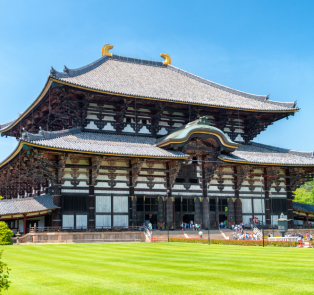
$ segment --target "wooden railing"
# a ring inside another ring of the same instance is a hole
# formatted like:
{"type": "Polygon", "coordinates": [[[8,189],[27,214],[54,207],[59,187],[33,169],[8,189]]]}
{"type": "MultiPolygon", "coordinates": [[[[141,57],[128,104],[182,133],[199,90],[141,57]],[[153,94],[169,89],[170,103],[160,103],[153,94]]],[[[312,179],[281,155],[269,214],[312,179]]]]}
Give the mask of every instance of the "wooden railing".
{"type": "Polygon", "coordinates": [[[55,232],[110,232],[108,231],[115,232],[138,231],[144,231],[144,227],[142,226],[118,226],[114,227],[29,227],[28,233],[55,232]]]}

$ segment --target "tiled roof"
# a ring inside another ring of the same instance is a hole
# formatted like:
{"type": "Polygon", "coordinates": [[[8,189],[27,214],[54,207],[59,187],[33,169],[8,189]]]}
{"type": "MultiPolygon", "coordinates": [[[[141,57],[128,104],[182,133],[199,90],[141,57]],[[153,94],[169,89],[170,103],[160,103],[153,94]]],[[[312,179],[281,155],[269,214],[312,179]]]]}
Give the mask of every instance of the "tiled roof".
{"type": "Polygon", "coordinates": [[[313,152],[302,152],[279,148],[267,145],[252,142],[246,145],[244,144],[235,151],[229,154],[220,154],[220,159],[228,161],[229,160],[239,162],[244,162],[266,164],[291,165],[314,165],[314,161],[313,152]]]}
{"type": "Polygon", "coordinates": [[[305,211],[309,212],[313,212],[314,214],[314,205],[300,203],[296,202],[292,202],[293,204],[293,209],[305,211]]]}
{"type": "Polygon", "coordinates": [[[155,62],[113,55],[112,57],[105,56],[86,66],[75,70],[65,69],[63,74],[52,69],[51,76],[62,81],[92,89],[104,91],[112,93],[180,102],[191,103],[221,107],[273,111],[290,111],[295,108],[295,102],[289,103],[277,102],[268,100],[268,96],[250,94],[226,87],[184,71],[171,65],[164,65],[160,62],[155,62]]]}
{"type": "Polygon", "coordinates": [[[2,124],[0,124],[0,132],[3,128],[4,129],[13,124],[13,123],[19,118],[15,119],[9,122],[2,124]]]}
{"type": "Polygon", "coordinates": [[[166,150],[154,146],[156,139],[150,137],[118,135],[88,132],[82,132],[80,128],[73,129],[54,132],[41,131],[39,135],[35,135],[24,132],[21,140],[42,146],[61,149],[70,150],[108,154],[129,155],[140,156],[174,158],[187,156],[183,153],[178,151],[166,150]]]}
{"type": "Polygon", "coordinates": [[[58,208],[53,202],[53,196],[48,194],[45,195],[36,197],[30,197],[26,198],[16,199],[1,200],[0,203],[0,215],[5,215],[21,213],[26,213],[42,211],[58,208]]]}

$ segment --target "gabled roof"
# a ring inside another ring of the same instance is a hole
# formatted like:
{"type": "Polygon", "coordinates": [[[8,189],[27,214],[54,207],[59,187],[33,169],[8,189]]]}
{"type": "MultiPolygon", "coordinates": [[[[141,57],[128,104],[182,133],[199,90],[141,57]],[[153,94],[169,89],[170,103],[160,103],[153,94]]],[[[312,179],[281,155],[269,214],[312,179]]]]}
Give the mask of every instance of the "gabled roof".
{"type": "Polygon", "coordinates": [[[51,69],[51,77],[70,84],[115,94],[145,98],[149,99],[198,104],[226,108],[267,111],[295,111],[295,102],[288,103],[278,102],[268,100],[268,95],[256,95],[243,92],[212,82],[170,65],[165,65],[161,62],[150,61],[113,55],[112,57],[104,56],[92,63],[84,67],[75,70],[71,70],[65,67],[63,74],[51,69]]]}
{"type": "Polygon", "coordinates": [[[99,133],[87,132],[82,132],[80,128],[74,128],[69,130],[57,131],[45,131],[41,130],[38,134],[31,134],[27,132],[23,132],[22,141],[20,141],[26,145],[58,150],[72,151],[74,152],[93,153],[106,155],[140,157],[165,158],[180,158],[184,159],[188,156],[179,151],[165,150],[155,146],[156,139],[150,137],[140,136],[131,136],[99,133]]]}
{"type": "Polygon", "coordinates": [[[41,196],[24,198],[18,199],[12,199],[4,200],[0,201],[0,216],[3,215],[8,215],[22,213],[38,212],[43,211],[55,209],[59,207],[54,204],[53,201],[53,196],[49,194],[48,194],[41,196]]]}
{"type": "Polygon", "coordinates": [[[306,165],[314,166],[314,161],[313,152],[307,152],[297,151],[275,147],[273,146],[251,142],[248,144],[244,144],[235,151],[229,154],[222,154],[218,157],[222,160],[226,162],[232,162],[248,164],[263,164],[277,165],[308,166],[306,165]]]}
{"type": "Polygon", "coordinates": [[[175,130],[169,134],[157,140],[157,146],[165,148],[174,147],[180,147],[185,145],[194,137],[201,137],[205,140],[211,138],[213,138],[221,148],[229,152],[234,150],[241,146],[241,144],[233,142],[224,132],[214,126],[210,126],[211,124],[205,116],[201,118],[189,123],[186,125],[175,130]]]}

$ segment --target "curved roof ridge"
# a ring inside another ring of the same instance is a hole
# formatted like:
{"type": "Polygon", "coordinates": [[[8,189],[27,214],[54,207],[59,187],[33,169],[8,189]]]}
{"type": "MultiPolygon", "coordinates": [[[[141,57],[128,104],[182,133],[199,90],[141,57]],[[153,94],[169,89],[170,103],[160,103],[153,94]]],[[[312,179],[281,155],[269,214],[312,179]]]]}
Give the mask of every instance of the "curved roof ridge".
{"type": "Polygon", "coordinates": [[[106,56],[103,56],[98,59],[84,66],[74,69],[70,69],[65,66],[63,72],[56,71],[52,66],[52,69],[50,71],[50,76],[58,78],[64,78],[73,77],[86,73],[102,64],[110,58],[111,57],[106,56]]]}
{"type": "Polygon", "coordinates": [[[47,139],[51,139],[60,137],[71,134],[74,134],[82,131],[81,128],[82,127],[76,127],[74,128],[61,130],[55,131],[49,131],[39,130],[38,134],[28,133],[30,132],[24,131],[23,131],[21,139],[25,141],[42,140],[47,139]]]}
{"type": "Polygon", "coordinates": [[[18,119],[20,116],[19,117],[13,120],[11,120],[11,121],[6,123],[0,124],[0,131],[5,128],[11,125],[17,120],[18,120],[18,119]]]}
{"type": "Polygon", "coordinates": [[[163,65],[163,62],[157,61],[153,61],[142,59],[128,57],[117,55],[112,55],[111,57],[109,56],[103,56],[93,62],[90,63],[84,66],[74,69],[70,69],[65,66],[63,72],[56,71],[52,66],[52,68],[50,72],[50,76],[58,78],[65,78],[74,77],[88,72],[94,69],[110,59],[118,60],[124,62],[135,63],[152,66],[167,67],[166,65],[163,65]]]}

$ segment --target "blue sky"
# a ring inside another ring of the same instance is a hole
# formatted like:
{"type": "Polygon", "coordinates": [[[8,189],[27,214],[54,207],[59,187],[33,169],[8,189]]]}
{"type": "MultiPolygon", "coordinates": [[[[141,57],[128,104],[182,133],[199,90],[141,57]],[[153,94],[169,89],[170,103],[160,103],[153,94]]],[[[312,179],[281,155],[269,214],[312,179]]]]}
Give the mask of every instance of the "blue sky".
{"type": "MultiPolygon", "coordinates": [[[[251,1],[223,1],[175,1],[9,1],[0,0],[0,123],[4,123],[16,118],[18,112],[23,112],[37,96],[43,87],[52,65],[55,69],[62,71],[65,64],[69,68],[80,67],[95,60],[101,56],[101,47],[108,43],[114,45],[112,52],[116,54],[145,59],[162,60],[159,54],[166,52],[171,56],[173,65],[218,83],[243,91],[256,94],[270,94],[270,99],[281,101],[296,101],[301,110],[294,117],[277,122],[256,138],[257,142],[299,150],[314,150],[314,139],[312,130],[314,102],[314,1],[251,1]]],[[[4,159],[16,146],[17,140],[10,138],[0,138],[0,160],[4,159]]]]}

